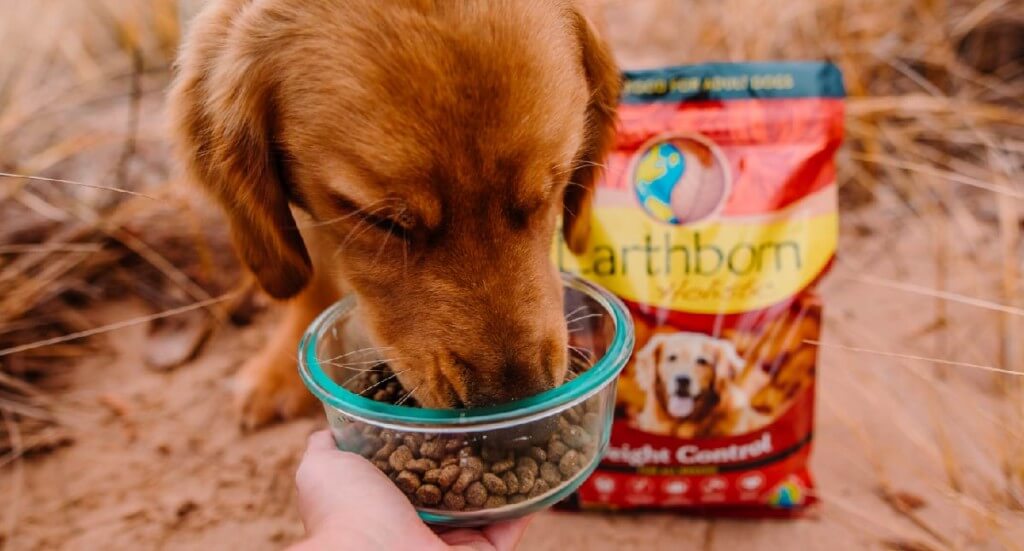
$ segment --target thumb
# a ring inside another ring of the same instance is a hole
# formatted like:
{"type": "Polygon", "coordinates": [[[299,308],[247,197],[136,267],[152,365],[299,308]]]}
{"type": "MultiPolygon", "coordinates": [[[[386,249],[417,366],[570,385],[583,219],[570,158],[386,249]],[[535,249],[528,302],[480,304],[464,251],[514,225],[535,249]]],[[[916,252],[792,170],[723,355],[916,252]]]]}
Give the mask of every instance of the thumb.
{"type": "Polygon", "coordinates": [[[356,454],[339,450],[329,432],[325,430],[313,433],[308,439],[307,446],[295,475],[296,487],[298,491],[300,512],[307,528],[311,529],[323,523],[328,517],[353,513],[363,517],[370,510],[359,505],[370,505],[378,501],[388,502],[399,498],[403,503],[405,499],[393,484],[369,462],[356,454]]]}
{"type": "Polygon", "coordinates": [[[440,534],[440,539],[457,550],[476,551],[512,551],[521,539],[532,517],[532,515],[524,518],[495,524],[482,529],[457,529],[440,534]]]}
{"type": "Polygon", "coordinates": [[[356,454],[338,450],[329,431],[320,431],[309,436],[306,450],[296,474],[300,514],[308,531],[344,531],[371,534],[376,538],[389,533],[404,534],[414,541],[434,539],[404,494],[381,472],[367,460],[356,454]]]}
{"type": "Polygon", "coordinates": [[[306,454],[315,453],[321,453],[327,451],[338,451],[333,437],[328,430],[319,430],[310,434],[307,441],[306,454]]]}

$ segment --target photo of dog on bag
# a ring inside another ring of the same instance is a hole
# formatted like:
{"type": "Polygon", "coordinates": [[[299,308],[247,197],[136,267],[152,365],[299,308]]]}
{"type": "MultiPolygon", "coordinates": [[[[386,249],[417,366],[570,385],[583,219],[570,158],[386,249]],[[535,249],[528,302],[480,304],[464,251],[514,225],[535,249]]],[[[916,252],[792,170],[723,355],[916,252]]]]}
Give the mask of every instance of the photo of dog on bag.
{"type": "Polygon", "coordinates": [[[714,437],[740,435],[763,428],[782,416],[801,392],[811,386],[814,376],[815,348],[804,341],[817,339],[820,325],[820,309],[815,298],[807,296],[800,299],[786,312],[771,321],[752,328],[727,330],[717,337],[694,331],[677,331],[668,326],[638,331],[638,343],[632,364],[626,370],[619,384],[619,404],[625,406],[630,426],[643,432],[680,438],[714,437]]]}
{"type": "Polygon", "coordinates": [[[636,428],[651,433],[682,436],[691,436],[699,434],[730,434],[749,431],[764,424],[763,415],[750,409],[751,392],[746,383],[757,378],[747,376],[746,364],[730,341],[692,332],[657,333],[636,354],[634,367],[635,381],[645,393],[644,408],[634,420],[636,428]]]}

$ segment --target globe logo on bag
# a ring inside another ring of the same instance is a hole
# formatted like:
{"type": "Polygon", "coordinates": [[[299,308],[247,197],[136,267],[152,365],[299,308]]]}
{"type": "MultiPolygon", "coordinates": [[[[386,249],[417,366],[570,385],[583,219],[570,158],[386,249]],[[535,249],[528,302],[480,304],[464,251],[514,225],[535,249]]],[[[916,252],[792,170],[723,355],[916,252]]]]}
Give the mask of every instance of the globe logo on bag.
{"type": "Polygon", "coordinates": [[[702,136],[678,135],[658,136],[639,149],[631,170],[631,180],[639,204],[648,215],[660,222],[673,225],[686,225],[695,223],[718,214],[728,198],[731,184],[724,158],[716,145],[702,136]]]}

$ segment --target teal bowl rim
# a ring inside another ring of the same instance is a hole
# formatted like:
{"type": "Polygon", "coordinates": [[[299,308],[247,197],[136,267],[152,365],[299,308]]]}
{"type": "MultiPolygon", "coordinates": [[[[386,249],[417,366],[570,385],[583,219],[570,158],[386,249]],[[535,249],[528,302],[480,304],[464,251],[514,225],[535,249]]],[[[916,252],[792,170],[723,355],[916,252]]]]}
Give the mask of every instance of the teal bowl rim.
{"type": "Polygon", "coordinates": [[[592,367],[568,383],[527,398],[495,406],[467,409],[439,409],[398,406],[375,401],[352,392],[340,386],[324,372],[316,355],[316,346],[320,337],[337,318],[351,311],[356,305],[355,297],[350,295],[331,306],[317,317],[300,340],[298,359],[300,376],[307,387],[319,400],[343,413],[371,423],[443,426],[460,426],[499,422],[562,409],[589,397],[611,383],[626,365],[634,345],[633,321],[624,304],[616,297],[601,287],[572,274],[562,272],[563,286],[577,290],[592,298],[611,315],[614,326],[614,334],[606,352],[592,367]]]}

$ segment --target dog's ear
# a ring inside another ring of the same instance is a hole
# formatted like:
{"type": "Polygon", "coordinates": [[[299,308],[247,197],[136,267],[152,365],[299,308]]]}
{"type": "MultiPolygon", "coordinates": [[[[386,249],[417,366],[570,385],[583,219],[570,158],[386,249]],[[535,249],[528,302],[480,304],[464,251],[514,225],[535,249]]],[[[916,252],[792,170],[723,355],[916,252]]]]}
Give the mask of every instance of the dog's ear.
{"type": "Polygon", "coordinates": [[[745,361],[737,352],[734,346],[730,342],[722,341],[721,344],[726,362],[733,368],[734,372],[739,373],[746,365],[745,361]]]}
{"type": "Polygon", "coordinates": [[[665,340],[656,335],[650,339],[646,345],[635,354],[635,376],[637,384],[644,390],[653,390],[654,388],[657,366],[660,360],[664,343],[665,340]]]}
{"type": "Polygon", "coordinates": [[[587,108],[586,136],[575,161],[575,169],[564,194],[563,205],[563,230],[564,238],[570,250],[581,254],[585,249],[589,236],[592,203],[596,182],[600,175],[605,155],[613,145],[615,131],[616,113],[620,92],[620,75],[608,47],[598,36],[593,26],[584,14],[574,8],[573,23],[580,43],[582,62],[588,86],[589,100],[587,108]]]}
{"type": "Polygon", "coordinates": [[[715,371],[716,381],[726,382],[736,379],[745,364],[744,360],[738,355],[733,346],[729,342],[720,340],[710,340],[704,344],[716,358],[715,367],[715,371]]]}
{"type": "MultiPolygon", "coordinates": [[[[290,210],[283,159],[275,144],[274,68],[269,53],[247,42],[249,33],[231,32],[258,22],[252,20],[234,21],[231,14],[216,4],[195,20],[178,61],[178,74],[169,96],[170,119],[176,144],[191,176],[216,199],[227,214],[234,244],[242,260],[254,274],[263,288],[275,298],[288,298],[300,292],[312,276],[312,264],[290,210]]],[[[253,9],[235,19],[252,19],[253,9]]]]}

